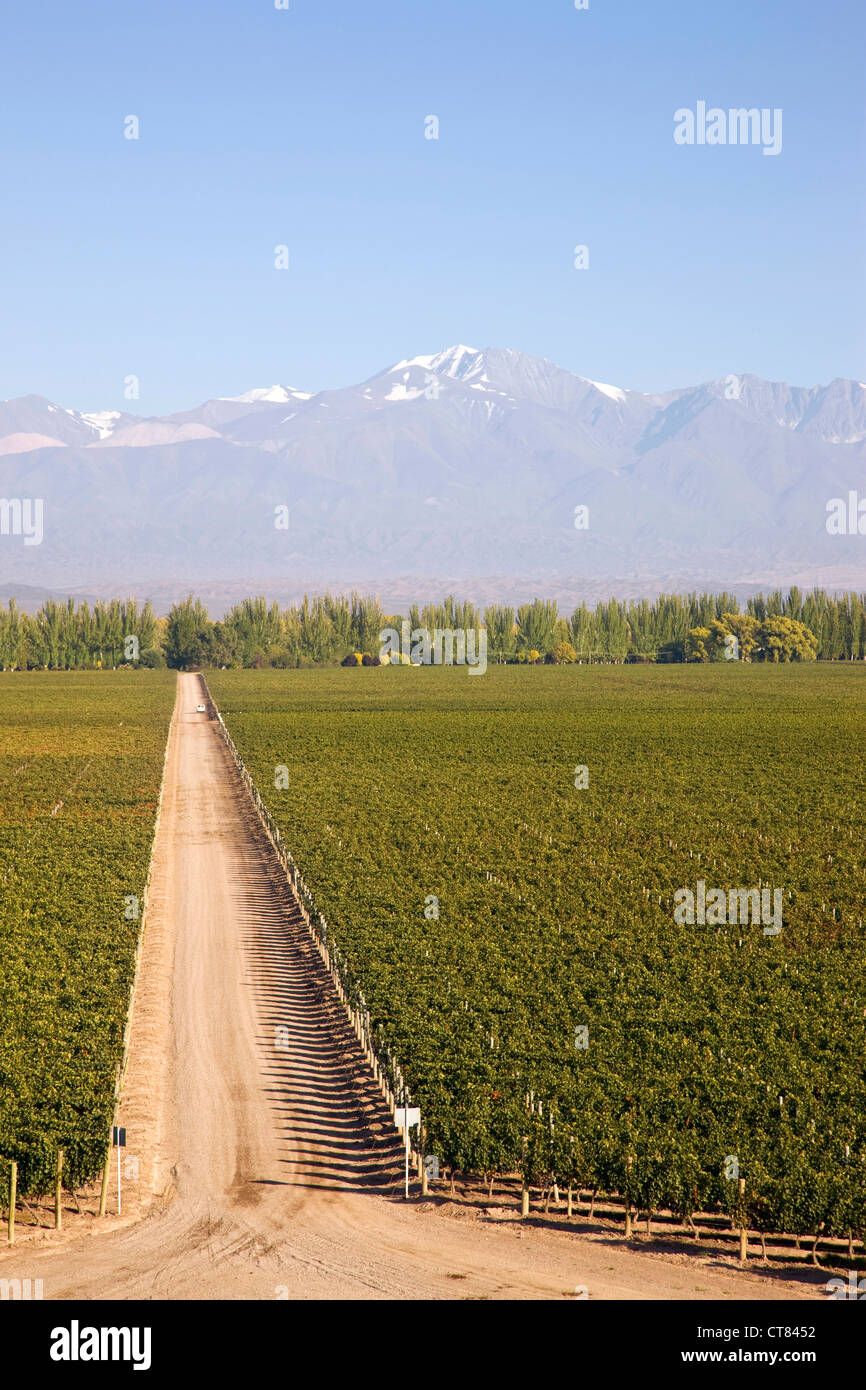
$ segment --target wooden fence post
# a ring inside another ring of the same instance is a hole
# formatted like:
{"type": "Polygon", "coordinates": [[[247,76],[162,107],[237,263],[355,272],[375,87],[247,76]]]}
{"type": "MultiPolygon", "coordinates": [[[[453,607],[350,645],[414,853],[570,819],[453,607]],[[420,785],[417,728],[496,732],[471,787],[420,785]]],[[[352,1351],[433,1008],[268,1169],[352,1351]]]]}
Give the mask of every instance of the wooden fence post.
{"type": "MultiPolygon", "coordinates": [[[[625,1229],[624,1234],[626,1239],[631,1238],[632,1232],[632,1226],[631,1203],[630,1197],[626,1195],[625,1204],[625,1229]]],[[[633,1164],[633,1157],[630,1153],[627,1158],[627,1186],[630,1182],[630,1175],[633,1164]]]]}
{"type": "Polygon", "coordinates": [[[740,1230],[739,1258],[741,1263],[745,1263],[748,1257],[747,1240],[747,1233],[745,1203],[743,1200],[745,1191],[745,1178],[739,1177],[738,1188],[741,1200],[740,1205],[740,1219],[741,1223],[740,1230]]]}
{"type": "MultiPolygon", "coordinates": [[[[521,1218],[529,1217],[530,1211],[530,1190],[524,1173],[522,1177],[521,1206],[521,1218]]],[[[528,1142],[528,1136],[522,1136],[522,1156],[524,1160],[526,1159],[528,1142]]]]}
{"type": "Polygon", "coordinates": [[[55,1229],[60,1230],[62,1225],[61,1206],[61,1192],[64,1151],[59,1148],[57,1158],[56,1184],[55,1191],[55,1229]]]}
{"type": "Polygon", "coordinates": [[[99,1216],[103,1218],[106,1214],[109,1176],[109,1169],[111,1157],[112,1141],[112,1128],[109,1129],[109,1141],[103,1171],[99,1207],[99,1216]]]}
{"type": "Polygon", "coordinates": [[[10,1168],[9,1191],[8,1236],[8,1242],[10,1245],[14,1244],[15,1236],[15,1207],[17,1195],[17,1161],[11,1161],[10,1168]]]}

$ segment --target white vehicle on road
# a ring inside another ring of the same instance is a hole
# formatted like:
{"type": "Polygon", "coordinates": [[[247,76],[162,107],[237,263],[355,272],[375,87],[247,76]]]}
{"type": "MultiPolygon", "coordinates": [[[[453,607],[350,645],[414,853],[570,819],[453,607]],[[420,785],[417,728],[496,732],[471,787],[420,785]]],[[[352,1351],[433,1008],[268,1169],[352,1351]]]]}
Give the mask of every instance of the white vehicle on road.
{"type": "Polygon", "coordinates": [[[196,706],[196,713],[206,713],[206,706],[201,703],[196,706]]]}

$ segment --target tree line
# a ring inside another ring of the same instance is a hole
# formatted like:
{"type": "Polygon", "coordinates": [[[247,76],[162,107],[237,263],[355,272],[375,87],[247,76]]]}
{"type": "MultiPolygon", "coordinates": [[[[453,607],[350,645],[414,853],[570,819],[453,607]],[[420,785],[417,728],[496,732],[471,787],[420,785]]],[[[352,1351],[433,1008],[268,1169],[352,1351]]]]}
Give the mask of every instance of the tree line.
{"type": "Polygon", "coordinates": [[[137,653],[133,664],[163,667],[166,663],[161,644],[161,625],[149,602],[141,605],[135,599],[98,602],[91,608],[87,601],[77,605],[70,597],[65,603],[47,600],[34,616],[23,612],[11,598],[5,610],[0,608],[0,667],[4,670],[113,668],[126,662],[129,650],[137,653]],[[136,637],[136,644],[128,644],[128,637],[136,637]]]}
{"type": "Polygon", "coordinates": [[[450,596],[441,602],[412,606],[406,614],[386,614],[378,599],[360,594],[305,596],[300,603],[283,608],[260,597],[245,599],[215,622],[200,599],[191,596],[173,605],[166,618],[157,618],[150,603],[133,600],[89,603],[46,601],[34,616],[21,611],[13,598],[0,613],[0,666],[3,670],[96,668],[129,665],[183,669],[203,667],[292,667],[377,661],[381,630],[408,621],[411,629],[487,630],[488,661],[503,663],[588,663],[718,661],[734,654],[745,660],[866,660],[866,594],[851,592],[832,595],[818,588],[806,593],[795,587],[750,597],[743,608],[733,593],[666,594],[654,600],[600,602],[594,609],[583,602],[569,615],[560,613],[556,600],[536,599],[517,607],[494,603],[483,609],[450,596]]]}

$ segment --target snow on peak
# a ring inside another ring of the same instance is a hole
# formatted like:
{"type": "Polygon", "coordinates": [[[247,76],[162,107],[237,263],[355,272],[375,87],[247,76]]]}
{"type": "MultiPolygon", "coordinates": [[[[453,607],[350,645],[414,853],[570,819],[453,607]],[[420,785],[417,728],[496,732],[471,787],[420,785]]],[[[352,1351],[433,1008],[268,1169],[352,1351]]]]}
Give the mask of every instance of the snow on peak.
{"type": "Polygon", "coordinates": [[[98,432],[99,439],[103,439],[111,435],[115,428],[115,423],[120,417],[120,411],[100,411],[102,412],[82,413],[79,418],[98,432]]]}
{"type": "Polygon", "coordinates": [[[311,393],[302,392],[277,384],[267,388],[256,388],[234,397],[224,397],[218,399],[240,403],[275,403],[284,404],[294,400],[306,400],[311,398],[311,393]]]}
{"type": "Polygon", "coordinates": [[[590,384],[610,398],[618,402],[623,402],[626,398],[626,390],[612,385],[590,380],[590,384]]]}
{"type": "Polygon", "coordinates": [[[420,396],[424,395],[424,388],[412,388],[401,382],[393,385],[384,399],[389,402],[402,401],[410,401],[416,399],[420,396]]]}
{"type": "Polygon", "coordinates": [[[477,349],[461,344],[450,347],[439,353],[431,356],[419,356],[401,361],[393,366],[390,371],[395,372],[415,365],[435,374],[465,381],[484,369],[483,354],[477,349]]]}

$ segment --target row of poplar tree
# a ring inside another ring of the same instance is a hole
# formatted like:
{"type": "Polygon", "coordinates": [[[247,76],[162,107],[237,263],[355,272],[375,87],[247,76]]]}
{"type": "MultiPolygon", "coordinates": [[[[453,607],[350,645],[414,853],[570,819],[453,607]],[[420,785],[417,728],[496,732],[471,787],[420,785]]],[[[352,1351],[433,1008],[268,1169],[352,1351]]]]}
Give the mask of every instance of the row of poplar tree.
{"type": "Polygon", "coordinates": [[[795,587],[749,598],[744,609],[732,593],[663,594],[654,600],[600,602],[594,609],[583,603],[569,615],[560,614],[556,601],[539,599],[516,607],[494,604],[482,609],[449,596],[444,602],[411,607],[406,614],[386,614],[378,600],[361,594],[305,596],[302,602],[283,608],[262,598],[247,598],[214,622],[200,600],[190,597],[174,605],[167,617],[157,618],[150,604],[134,600],[88,603],[46,601],[35,614],[24,613],[12,599],[0,613],[0,668],[7,670],[114,667],[126,664],[177,668],[257,666],[291,667],[338,663],[354,653],[377,656],[382,630],[408,620],[411,628],[466,630],[487,628],[488,662],[550,662],[699,661],[724,659],[724,633],[736,631],[744,657],[755,659],[863,660],[866,656],[866,595],[852,592],[831,595],[819,589],[806,593],[795,587]]]}

